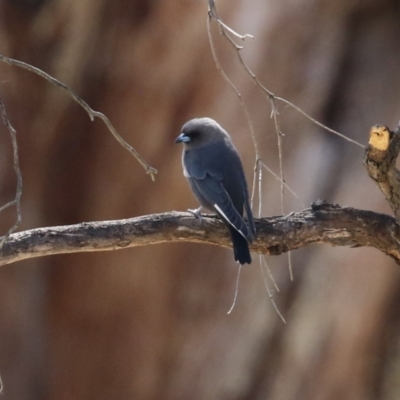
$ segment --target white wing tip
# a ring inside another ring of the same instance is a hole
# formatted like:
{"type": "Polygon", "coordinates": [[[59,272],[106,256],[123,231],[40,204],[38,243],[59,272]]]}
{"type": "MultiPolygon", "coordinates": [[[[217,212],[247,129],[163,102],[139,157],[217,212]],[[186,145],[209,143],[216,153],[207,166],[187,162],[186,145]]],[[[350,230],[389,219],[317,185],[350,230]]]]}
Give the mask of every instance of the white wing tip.
{"type": "Polygon", "coordinates": [[[248,240],[244,233],[240,230],[232,223],[221,209],[217,204],[214,204],[214,208],[219,212],[230,225],[237,231],[247,240],[248,240]]]}

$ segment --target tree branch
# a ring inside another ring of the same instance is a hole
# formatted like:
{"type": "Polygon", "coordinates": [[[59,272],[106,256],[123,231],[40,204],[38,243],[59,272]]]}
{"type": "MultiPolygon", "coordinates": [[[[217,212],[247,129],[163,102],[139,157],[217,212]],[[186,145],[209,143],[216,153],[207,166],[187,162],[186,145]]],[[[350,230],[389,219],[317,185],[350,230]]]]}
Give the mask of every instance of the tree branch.
{"type": "Polygon", "coordinates": [[[133,155],[151,177],[154,182],[157,170],[149,165],[137,151],[128,143],[121,136],[114,127],[108,117],[102,113],[94,110],[79,96],[68,86],[40,69],[24,62],[7,57],[0,54],[0,61],[12,66],[16,66],[32,72],[48,81],[48,82],[62,90],[86,111],[92,122],[96,117],[102,120],[114,137],[121,145],[133,155]]]}
{"type": "MultiPolygon", "coordinates": [[[[82,223],[75,225],[41,228],[15,233],[9,236],[4,244],[0,259],[0,266],[26,259],[48,255],[111,250],[168,242],[198,242],[230,247],[230,241],[227,229],[217,216],[205,216],[203,223],[188,213],[178,212],[169,212],[116,221],[82,223]]],[[[368,211],[346,208],[319,201],[312,204],[311,208],[284,216],[263,218],[256,221],[258,236],[257,240],[251,247],[252,251],[265,254],[276,255],[314,243],[327,243],[337,246],[371,246],[390,256],[400,265],[400,227],[393,217],[368,211]]]]}

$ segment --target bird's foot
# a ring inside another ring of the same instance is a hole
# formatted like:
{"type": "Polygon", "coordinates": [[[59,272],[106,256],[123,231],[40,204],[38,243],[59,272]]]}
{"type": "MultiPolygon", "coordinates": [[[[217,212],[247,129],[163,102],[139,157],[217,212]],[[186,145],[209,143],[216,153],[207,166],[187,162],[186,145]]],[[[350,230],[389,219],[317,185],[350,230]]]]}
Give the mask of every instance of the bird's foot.
{"type": "Polygon", "coordinates": [[[200,207],[196,209],[188,209],[187,211],[193,215],[194,217],[198,219],[202,222],[203,222],[203,218],[201,214],[202,207],[200,207]]]}

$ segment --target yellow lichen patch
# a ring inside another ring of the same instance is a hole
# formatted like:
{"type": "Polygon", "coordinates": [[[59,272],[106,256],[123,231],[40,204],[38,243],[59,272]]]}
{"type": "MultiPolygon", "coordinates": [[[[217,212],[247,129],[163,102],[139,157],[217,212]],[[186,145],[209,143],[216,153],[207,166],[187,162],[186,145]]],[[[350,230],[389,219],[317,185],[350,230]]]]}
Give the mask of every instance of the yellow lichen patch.
{"type": "Polygon", "coordinates": [[[370,129],[369,145],[375,149],[382,151],[386,151],[388,149],[390,141],[390,132],[388,128],[386,126],[382,125],[375,125],[370,129]]]}

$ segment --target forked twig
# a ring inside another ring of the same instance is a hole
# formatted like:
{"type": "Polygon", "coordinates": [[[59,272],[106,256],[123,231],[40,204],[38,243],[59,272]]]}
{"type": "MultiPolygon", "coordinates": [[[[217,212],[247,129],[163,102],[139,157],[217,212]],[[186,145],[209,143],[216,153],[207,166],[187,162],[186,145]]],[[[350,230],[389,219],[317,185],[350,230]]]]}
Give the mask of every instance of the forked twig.
{"type": "Polygon", "coordinates": [[[281,97],[277,96],[260,82],[256,75],[254,73],[249,67],[242,57],[240,51],[243,47],[236,44],[234,40],[229,35],[227,31],[242,39],[253,36],[248,34],[244,35],[239,35],[232,28],[227,29],[227,25],[222,22],[217,12],[216,11],[215,0],[209,0],[209,16],[213,18],[218,24],[220,28],[220,32],[229,42],[236,51],[239,61],[255,83],[259,88],[267,97],[270,100],[274,99],[284,103],[298,112],[315,124],[327,131],[336,135],[362,148],[365,148],[365,146],[337,131],[332,129],[321,123],[309,115],[293,103],[281,97]]]}
{"type": "Polygon", "coordinates": [[[279,309],[273,297],[273,295],[271,289],[269,288],[268,279],[264,271],[264,267],[265,267],[276,290],[279,292],[279,289],[275,281],[267,263],[264,256],[265,255],[259,254],[260,268],[264,283],[268,296],[277,314],[285,325],[286,321],[279,309]]]}
{"type": "Polygon", "coordinates": [[[222,26],[228,31],[239,39],[244,40],[248,38],[254,39],[254,36],[250,34],[241,35],[235,31],[223,22],[219,16],[216,5],[214,0],[210,0],[208,1],[209,7],[209,12],[210,16],[216,20],[222,26]]]}

